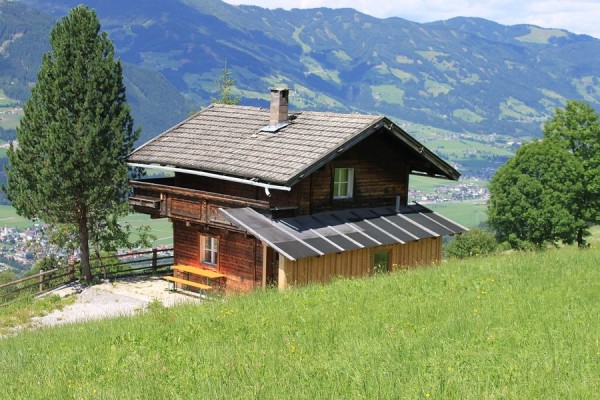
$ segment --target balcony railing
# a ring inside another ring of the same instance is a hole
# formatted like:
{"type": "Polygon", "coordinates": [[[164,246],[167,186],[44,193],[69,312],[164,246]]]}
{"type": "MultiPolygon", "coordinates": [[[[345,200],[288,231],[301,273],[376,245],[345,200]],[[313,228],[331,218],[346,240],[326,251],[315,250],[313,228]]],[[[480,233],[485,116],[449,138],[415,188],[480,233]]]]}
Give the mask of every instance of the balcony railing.
{"type": "Polygon", "coordinates": [[[148,214],[156,218],[164,217],[198,223],[225,225],[230,226],[230,222],[221,215],[218,208],[232,208],[251,207],[257,209],[269,210],[269,202],[241,197],[222,194],[177,186],[174,178],[162,178],[153,180],[135,181],[129,181],[135,193],[129,197],[129,202],[137,212],[148,214]]]}

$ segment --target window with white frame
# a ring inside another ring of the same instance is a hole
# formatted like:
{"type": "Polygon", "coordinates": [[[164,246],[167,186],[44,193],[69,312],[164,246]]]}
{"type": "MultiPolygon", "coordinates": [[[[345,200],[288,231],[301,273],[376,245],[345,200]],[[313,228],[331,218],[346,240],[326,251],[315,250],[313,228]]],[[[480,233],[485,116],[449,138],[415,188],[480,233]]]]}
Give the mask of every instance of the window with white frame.
{"type": "Polygon", "coordinates": [[[348,199],[352,198],[353,194],[354,168],[335,168],[334,172],[333,191],[333,199],[348,199]]]}
{"type": "Polygon", "coordinates": [[[200,238],[200,246],[201,262],[212,265],[217,265],[218,261],[218,238],[209,236],[205,236],[201,235],[200,238]]]}

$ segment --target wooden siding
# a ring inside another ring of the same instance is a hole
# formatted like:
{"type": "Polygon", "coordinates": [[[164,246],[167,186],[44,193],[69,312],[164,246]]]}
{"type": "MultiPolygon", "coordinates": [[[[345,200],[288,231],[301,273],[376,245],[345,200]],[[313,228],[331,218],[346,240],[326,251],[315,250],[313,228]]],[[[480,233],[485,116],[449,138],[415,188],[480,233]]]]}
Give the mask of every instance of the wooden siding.
{"type": "MultiPolygon", "coordinates": [[[[225,288],[226,292],[246,291],[262,285],[262,243],[252,237],[238,232],[234,232],[223,229],[191,224],[189,227],[183,222],[173,220],[174,232],[174,263],[215,270],[226,275],[225,288]],[[201,263],[200,235],[212,236],[218,238],[218,262],[216,266],[201,263]]],[[[201,278],[194,279],[190,275],[190,280],[205,283],[201,278]]]]}
{"type": "Polygon", "coordinates": [[[383,246],[326,255],[319,257],[309,257],[295,261],[284,259],[280,265],[279,276],[279,286],[281,290],[287,285],[301,285],[311,283],[323,283],[338,277],[357,277],[369,275],[373,272],[373,254],[382,251],[389,251],[389,261],[393,270],[433,264],[441,261],[441,237],[424,239],[417,241],[389,246],[383,246]]]}

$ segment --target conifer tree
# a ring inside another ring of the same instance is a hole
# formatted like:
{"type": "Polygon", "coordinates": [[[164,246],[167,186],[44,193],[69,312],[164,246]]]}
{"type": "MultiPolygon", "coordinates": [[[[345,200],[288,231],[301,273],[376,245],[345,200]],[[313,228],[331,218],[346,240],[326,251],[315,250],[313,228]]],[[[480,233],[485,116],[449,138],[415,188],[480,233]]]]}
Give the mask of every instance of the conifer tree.
{"type": "Polygon", "coordinates": [[[24,107],[24,116],[17,130],[17,146],[9,148],[8,186],[4,188],[18,213],[30,219],[40,219],[51,224],[69,224],[75,227],[78,237],[83,274],[87,282],[91,280],[89,257],[90,227],[103,226],[102,222],[127,213],[126,197],[128,192],[128,168],[123,158],[132,150],[140,130],[133,130],[133,121],[126,100],[120,61],[114,59],[114,47],[105,32],[100,33],[100,23],[94,11],[84,6],[78,6],[59,22],[50,33],[51,51],[44,55],[31,98],[24,107]]]}
{"type": "Polygon", "coordinates": [[[240,96],[233,96],[232,91],[235,86],[235,81],[233,78],[231,70],[227,68],[226,62],[221,71],[221,75],[219,79],[215,82],[219,88],[219,98],[211,98],[212,103],[232,105],[237,105],[240,101],[240,96]]]}

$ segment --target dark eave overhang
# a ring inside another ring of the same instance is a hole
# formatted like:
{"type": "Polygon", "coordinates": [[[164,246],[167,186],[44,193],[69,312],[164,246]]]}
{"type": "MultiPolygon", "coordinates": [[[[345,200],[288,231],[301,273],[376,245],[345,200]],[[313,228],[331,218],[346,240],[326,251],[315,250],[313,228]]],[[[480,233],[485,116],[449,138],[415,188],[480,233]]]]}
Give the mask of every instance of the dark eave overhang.
{"type": "Polygon", "coordinates": [[[429,171],[411,171],[411,174],[422,175],[444,179],[453,180],[458,180],[461,175],[458,171],[442,159],[387,118],[384,118],[385,128],[392,132],[392,134],[416,153],[420,155],[423,159],[434,168],[429,171]]]}

